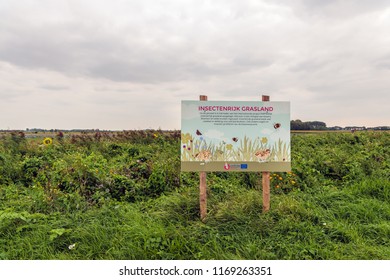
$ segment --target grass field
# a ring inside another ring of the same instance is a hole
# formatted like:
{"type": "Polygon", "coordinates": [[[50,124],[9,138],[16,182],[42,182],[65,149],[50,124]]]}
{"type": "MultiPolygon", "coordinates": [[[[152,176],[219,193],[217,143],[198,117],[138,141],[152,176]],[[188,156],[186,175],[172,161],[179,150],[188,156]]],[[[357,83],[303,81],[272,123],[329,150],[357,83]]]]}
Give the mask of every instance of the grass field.
{"type": "Polygon", "coordinates": [[[25,138],[18,134],[3,136],[0,142],[0,259],[190,259],[317,259],[390,259],[390,134],[385,132],[327,133],[314,134],[292,134],[291,153],[293,169],[291,173],[272,173],[271,210],[262,215],[261,175],[254,173],[208,173],[208,218],[204,223],[199,220],[199,175],[195,173],[180,173],[180,132],[142,131],[129,131],[110,134],[80,135],[69,137],[53,136],[53,142],[47,145],[43,144],[43,137],[25,138]]]}

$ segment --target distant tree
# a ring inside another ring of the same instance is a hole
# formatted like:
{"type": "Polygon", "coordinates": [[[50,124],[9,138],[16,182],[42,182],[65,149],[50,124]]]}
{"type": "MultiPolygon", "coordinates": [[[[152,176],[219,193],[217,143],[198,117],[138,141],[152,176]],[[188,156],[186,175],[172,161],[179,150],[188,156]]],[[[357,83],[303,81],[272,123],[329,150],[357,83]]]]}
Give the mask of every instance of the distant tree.
{"type": "Polygon", "coordinates": [[[327,130],[326,123],[320,121],[316,121],[302,122],[302,121],[298,119],[296,120],[291,120],[290,125],[291,130],[327,130]]]}
{"type": "Polygon", "coordinates": [[[299,120],[292,120],[290,124],[291,131],[292,130],[306,130],[307,128],[305,124],[305,123],[298,119],[299,120]]]}
{"type": "Polygon", "coordinates": [[[312,122],[308,122],[308,124],[311,130],[325,130],[326,128],[326,123],[319,121],[310,121],[312,122]]]}

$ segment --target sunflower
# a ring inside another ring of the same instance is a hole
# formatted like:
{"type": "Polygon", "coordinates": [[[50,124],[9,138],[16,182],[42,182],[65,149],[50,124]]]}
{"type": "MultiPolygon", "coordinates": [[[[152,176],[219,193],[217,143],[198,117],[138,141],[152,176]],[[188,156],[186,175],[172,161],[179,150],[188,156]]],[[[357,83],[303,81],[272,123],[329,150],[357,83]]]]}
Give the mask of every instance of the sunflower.
{"type": "Polygon", "coordinates": [[[51,145],[53,141],[51,140],[53,139],[48,137],[43,140],[43,144],[47,146],[51,145]]]}

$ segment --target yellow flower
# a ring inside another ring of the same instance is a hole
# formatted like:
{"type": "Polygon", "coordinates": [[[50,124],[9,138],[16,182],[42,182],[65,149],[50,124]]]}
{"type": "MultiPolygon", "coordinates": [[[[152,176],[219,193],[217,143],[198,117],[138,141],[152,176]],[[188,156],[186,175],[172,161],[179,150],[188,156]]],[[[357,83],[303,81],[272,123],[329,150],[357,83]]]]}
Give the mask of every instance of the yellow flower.
{"type": "Polygon", "coordinates": [[[226,147],[227,150],[232,150],[233,146],[232,144],[227,144],[226,147]]]}
{"type": "Polygon", "coordinates": [[[267,144],[268,140],[266,137],[262,137],[261,139],[261,143],[266,144],[267,144]]]}
{"type": "Polygon", "coordinates": [[[292,185],[293,184],[297,183],[295,181],[291,181],[292,185]]]}
{"type": "Polygon", "coordinates": [[[52,144],[52,142],[53,142],[51,138],[48,137],[43,140],[43,144],[47,146],[52,144]]]}
{"type": "Polygon", "coordinates": [[[188,133],[184,134],[183,135],[182,133],[181,138],[182,143],[188,143],[188,142],[193,140],[191,135],[188,133]]]}
{"type": "Polygon", "coordinates": [[[281,177],[279,177],[279,180],[283,180],[283,178],[281,177]]]}
{"type": "Polygon", "coordinates": [[[154,135],[153,133],[153,137],[156,138],[159,136],[155,133],[154,135]]]}

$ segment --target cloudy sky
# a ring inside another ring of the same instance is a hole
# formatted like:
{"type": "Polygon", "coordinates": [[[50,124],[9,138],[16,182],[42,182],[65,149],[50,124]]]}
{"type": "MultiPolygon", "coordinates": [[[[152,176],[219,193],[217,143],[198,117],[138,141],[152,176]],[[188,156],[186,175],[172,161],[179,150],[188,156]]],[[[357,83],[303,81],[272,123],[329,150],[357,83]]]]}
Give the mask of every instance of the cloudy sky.
{"type": "Polygon", "coordinates": [[[390,5],[388,0],[214,0],[18,0],[0,0],[0,129],[57,128],[143,129],[147,128],[180,129],[181,100],[198,100],[200,94],[208,95],[209,100],[228,100],[259,101],[262,94],[270,95],[272,101],[291,101],[291,119],[324,121],[329,126],[363,125],[368,126],[390,125],[390,5]]]}

